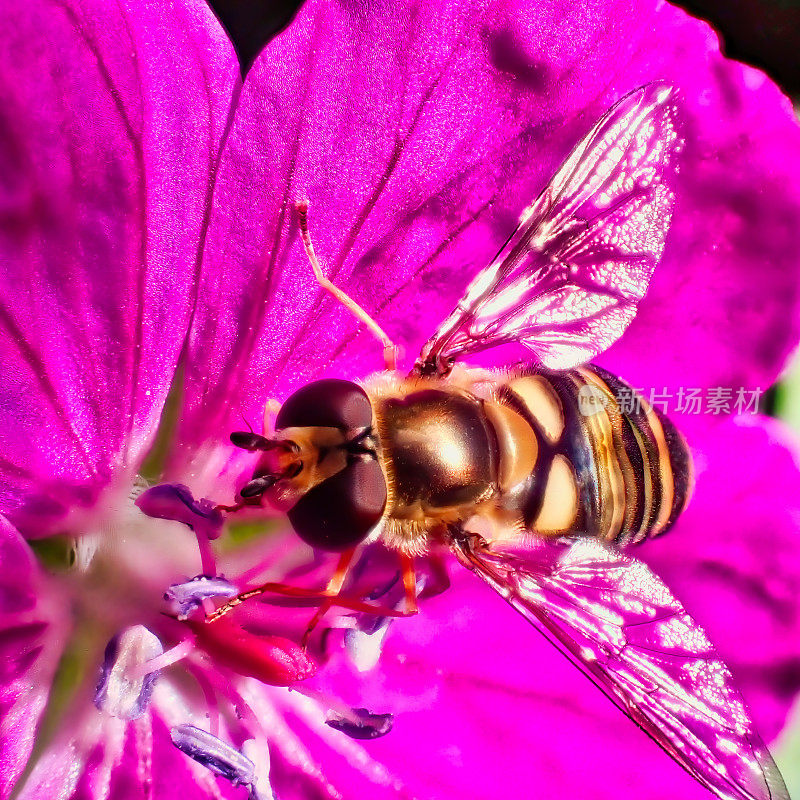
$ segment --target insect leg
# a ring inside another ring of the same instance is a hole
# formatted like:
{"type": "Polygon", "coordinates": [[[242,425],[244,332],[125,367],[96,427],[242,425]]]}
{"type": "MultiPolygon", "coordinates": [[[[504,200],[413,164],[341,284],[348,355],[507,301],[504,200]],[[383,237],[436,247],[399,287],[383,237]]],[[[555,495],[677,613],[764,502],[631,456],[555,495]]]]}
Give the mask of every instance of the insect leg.
{"type": "Polygon", "coordinates": [[[206,617],[205,622],[210,623],[222,617],[247,600],[262,594],[271,593],[304,601],[330,601],[331,605],[362,613],[366,613],[378,616],[400,617],[409,616],[406,612],[371,602],[358,597],[341,593],[332,598],[323,591],[311,590],[279,583],[270,582],[241,593],[206,617]]]}
{"type": "Polygon", "coordinates": [[[332,605],[332,601],[339,595],[354,555],[355,548],[351,548],[341,554],[337,567],[326,588],[323,592],[303,589],[282,584],[269,582],[239,594],[207,616],[206,621],[212,622],[228,613],[232,609],[249,599],[264,593],[271,592],[296,597],[300,599],[321,599],[322,601],[304,636],[304,641],[324,614],[332,605]]]}
{"type": "Polygon", "coordinates": [[[336,598],[340,593],[349,570],[351,566],[355,548],[352,548],[342,553],[336,569],[327,586],[325,592],[329,597],[321,603],[316,612],[310,621],[302,638],[301,642],[305,647],[311,634],[324,615],[333,605],[336,598]]]}
{"type": "Polygon", "coordinates": [[[221,512],[228,513],[234,513],[245,508],[253,508],[254,503],[243,500],[230,505],[220,504],[215,505],[215,509],[221,512]]]}
{"type": "Polygon", "coordinates": [[[260,503],[259,499],[261,494],[275,483],[277,479],[275,476],[262,476],[253,479],[240,490],[239,494],[242,499],[233,505],[227,505],[219,504],[215,506],[215,510],[226,513],[233,513],[247,507],[257,507],[260,503]]]}
{"type": "Polygon", "coordinates": [[[417,595],[416,586],[416,575],[413,557],[401,552],[399,556],[401,563],[402,577],[405,590],[406,606],[406,612],[410,615],[418,613],[417,595]]]}
{"type": "Polygon", "coordinates": [[[320,286],[346,307],[353,315],[366,324],[369,329],[373,334],[383,345],[384,358],[387,370],[396,370],[398,348],[384,331],[360,305],[323,275],[322,270],[316,256],[310,236],[308,225],[308,204],[304,202],[297,202],[296,207],[298,213],[301,237],[304,246],[315,276],[320,286]]]}
{"type": "Polygon", "coordinates": [[[265,593],[271,593],[302,600],[320,600],[320,607],[309,625],[305,640],[324,614],[332,607],[336,606],[358,612],[372,614],[376,616],[401,617],[416,613],[416,603],[413,611],[399,611],[390,607],[368,601],[356,596],[342,593],[341,590],[350,567],[355,548],[342,554],[336,570],[325,590],[321,591],[302,588],[280,583],[268,582],[240,593],[206,617],[206,622],[211,623],[225,615],[247,600],[265,593]]]}
{"type": "Polygon", "coordinates": [[[274,422],[281,406],[280,402],[273,398],[270,398],[266,403],[264,412],[263,424],[264,436],[271,439],[275,434],[274,422]]]}

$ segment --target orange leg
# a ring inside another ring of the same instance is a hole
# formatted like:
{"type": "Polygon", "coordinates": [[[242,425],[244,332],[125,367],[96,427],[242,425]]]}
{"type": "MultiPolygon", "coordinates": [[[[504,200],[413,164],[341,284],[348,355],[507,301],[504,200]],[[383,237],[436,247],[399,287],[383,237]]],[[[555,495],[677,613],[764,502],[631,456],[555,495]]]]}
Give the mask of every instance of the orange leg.
{"type": "Polygon", "coordinates": [[[284,584],[268,582],[252,589],[242,592],[207,616],[206,621],[212,622],[228,613],[232,609],[253,597],[269,592],[305,599],[313,599],[320,598],[322,602],[310,626],[311,631],[322,616],[331,606],[340,593],[355,552],[355,548],[351,548],[341,555],[336,569],[325,590],[321,592],[288,586],[284,584]]]}
{"type": "Polygon", "coordinates": [[[413,557],[412,557],[401,552],[400,557],[402,573],[402,577],[405,590],[406,608],[406,614],[411,615],[418,613],[417,595],[416,588],[416,576],[413,557]]]}
{"type": "Polygon", "coordinates": [[[417,613],[413,560],[409,559],[404,564],[404,582],[409,610],[399,611],[390,607],[364,600],[363,598],[342,593],[341,590],[352,562],[355,548],[342,553],[336,569],[325,590],[321,591],[295,587],[280,583],[268,582],[241,593],[217,609],[206,617],[206,622],[212,623],[249,599],[267,593],[271,593],[302,600],[320,600],[320,606],[311,621],[304,638],[308,637],[324,614],[333,606],[378,616],[402,617],[417,613]]]}
{"type": "Polygon", "coordinates": [[[310,621],[301,641],[302,645],[305,647],[313,631],[322,618],[333,605],[336,599],[340,595],[355,552],[355,547],[343,552],[340,558],[337,567],[326,588],[325,593],[328,597],[320,605],[310,621]]]}
{"type": "Polygon", "coordinates": [[[410,616],[406,611],[402,611],[365,600],[357,596],[341,593],[332,598],[324,591],[310,590],[279,583],[266,583],[260,586],[242,593],[207,616],[205,622],[211,623],[222,617],[247,600],[260,594],[271,593],[300,600],[309,600],[330,601],[331,606],[339,607],[358,612],[371,614],[377,616],[401,617],[410,616]]]}
{"type": "Polygon", "coordinates": [[[297,202],[296,207],[298,215],[302,241],[316,278],[321,287],[328,292],[351,312],[355,317],[364,322],[370,331],[382,344],[386,369],[392,371],[396,369],[398,348],[372,317],[353,299],[324,276],[313,247],[308,226],[308,204],[304,202],[297,202]]]}
{"type": "Polygon", "coordinates": [[[206,617],[206,623],[214,622],[248,599],[266,593],[272,593],[303,600],[320,600],[319,606],[302,637],[301,643],[305,648],[312,633],[325,614],[334,606],[377,616],[398,618],[418,613],[416,578],[413,557],[400,553],[402,576],[405,591],[406,609],[401,611],[391,607],[367,601],[362,598],[342,593],[342,589],[353,560],[355,547],[341,554],[336,569],[325,590],[321,591],[310,590],[279,583],[268,582],[241,593],[214,611],[206,617]]]}
{"type": "Polygon", "coordinates": [[[274,422],[281,406],[280,402],[271,397],[265,405],[263,423],[264,436],[267,438],[272,438],[275,434],[274,422]]]}
{"type": "Polygon", "coordinates": [[[256,495],[251,497],[243,497],[232,505],[218,504],[215,507],[216,510],[226,513],[234,513],[245,508],[260,508],[262,505],[262,499],[260,495],[256,495]]]}
{"type": "Polygon", "coordinates": [[[252,502],[239,501],[233,505],[229,505],[219,504],[215,506],[215,509],[226,513],[233,513],[245,508],[255,506],[252,502]]]}

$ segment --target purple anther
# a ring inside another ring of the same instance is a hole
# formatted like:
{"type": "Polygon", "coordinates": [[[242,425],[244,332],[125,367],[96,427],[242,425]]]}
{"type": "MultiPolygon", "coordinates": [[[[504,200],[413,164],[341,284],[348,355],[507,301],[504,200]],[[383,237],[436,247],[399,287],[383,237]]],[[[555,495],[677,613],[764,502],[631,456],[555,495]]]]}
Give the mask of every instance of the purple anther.
{"type": "Polygon", "coordinates": [[[241,785],[252,787],[255,780],[255,768],[254,763],[231,745],[210,733],[189,724],[182,724],[171,729],[170,734],[173,744],[186,755],[215,773],[231,782],[234,786],[241,785]]]}
{"type": "Polygon", "coordinates": [[[135,503],[144,513],[151,517],[178,521],[190,527],[197,535],[209,540],[219,538],[224,521],[223,514],[212,501],[204,498],[196,500],[187,486],[180,484],[160,484],[147,490],[136,499],[135,503]]]}
{"type": "Polygon", "coordinates": [[[341,713],[332,710],[327,713],[326,724],[354,739],[366,740],[379,738],[389,733],[393,726],[393,717],[392,713],[377,714],[370,712],[364,708],[354,708],[345,713],[341,713]]]}
{"type": "Polygon", "coordinates": [[[142,674],[141,667],[147,662],[163,654],[163,648],[158,638],[141,624],[124,630],[111,639],[106,646],[100,679],[95,694],[94,702],[98,709],[120,719],[132,720],[141,716],[148,706],[159,671],[142,674]]]}
{"type": "Polygon", "coordinates": [[[214,598],[230,598],[236,595],[238,590],[235,586],[223,578],[201,574],[185,582],[170,585],[164,595],[164,599],[170,603],[172,613],[180,620],[186,620],[191,613],[202,606],[204,600],[214,598]]]}

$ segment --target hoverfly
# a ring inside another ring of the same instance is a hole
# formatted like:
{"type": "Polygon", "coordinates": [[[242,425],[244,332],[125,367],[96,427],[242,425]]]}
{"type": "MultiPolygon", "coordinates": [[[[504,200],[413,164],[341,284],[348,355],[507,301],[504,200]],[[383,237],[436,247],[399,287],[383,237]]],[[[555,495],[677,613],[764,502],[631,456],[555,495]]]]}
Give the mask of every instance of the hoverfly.
{"type": "MultiPolygon", "coordinates": [[[[298,390],[283,403],[268,434],[232,433],[232,443],[262,455],[252,478],[241,491],[241,505],[263,503],[285,512],[296,533],[311,546],[342,555],[311,626],[334,604],[361,611],[371,606],[340,594],[347,571],[362,545],[378,541],[400,555],[408,614],[416,611],[414,558],[444,545],[577,665],[612,701],[704,786],[721,798],[788,798],[782,779],[748,715],[729,672],[702,631],[657,576],[621,548],[667,531],[687,503],[692,486],[691,459],[685,442],[667,418],[638,396],[637,410],[622,410],[616,400],[625,383],[589,362],[619,338],[633,318],[664,247],[675,198],[668,181],[680,146],[673,91],[663,84],[649,84],[620,99],[584,137],[530,207],[491,264],[476,276],[455,309],[428,341],[408,376],[396,370],[393,343],[356,303],[323,277],[308,234],[306,206],[299,206],[303,242],[319,282],[368,325],[384,344],[387,369],[362,381],[318,380],[298,390]],[[523,343],[533,354],[532,362],[493,372],[457,364],[466,355],[508,342],[523,343]]],[[[237,596],[208,617],[211,622],[245,599],[268,590],[298,596],[303,590],[267,583],[237,596]]]]}

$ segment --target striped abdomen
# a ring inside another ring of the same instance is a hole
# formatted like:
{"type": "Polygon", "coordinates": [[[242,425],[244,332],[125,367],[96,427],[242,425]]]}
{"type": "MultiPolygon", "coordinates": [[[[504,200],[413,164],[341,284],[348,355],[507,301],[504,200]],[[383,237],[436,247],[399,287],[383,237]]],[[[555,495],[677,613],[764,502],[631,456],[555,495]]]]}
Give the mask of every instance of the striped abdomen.
{"type": "Polygon", "coordinates": [[[560,373],[544,370],[510,379],[499,391],[498,400],[521,415],[530,426],[539,446],[536,465],[526,483],[516,489],[514,501],[527,527],[544,534],[581,533],[620,543],[634,542],[666,531],[684,508],[691,491],[691,459],[684,440],[665,416],[650,408],[646,400],[619,379],[594,365],[560,373]]]}

